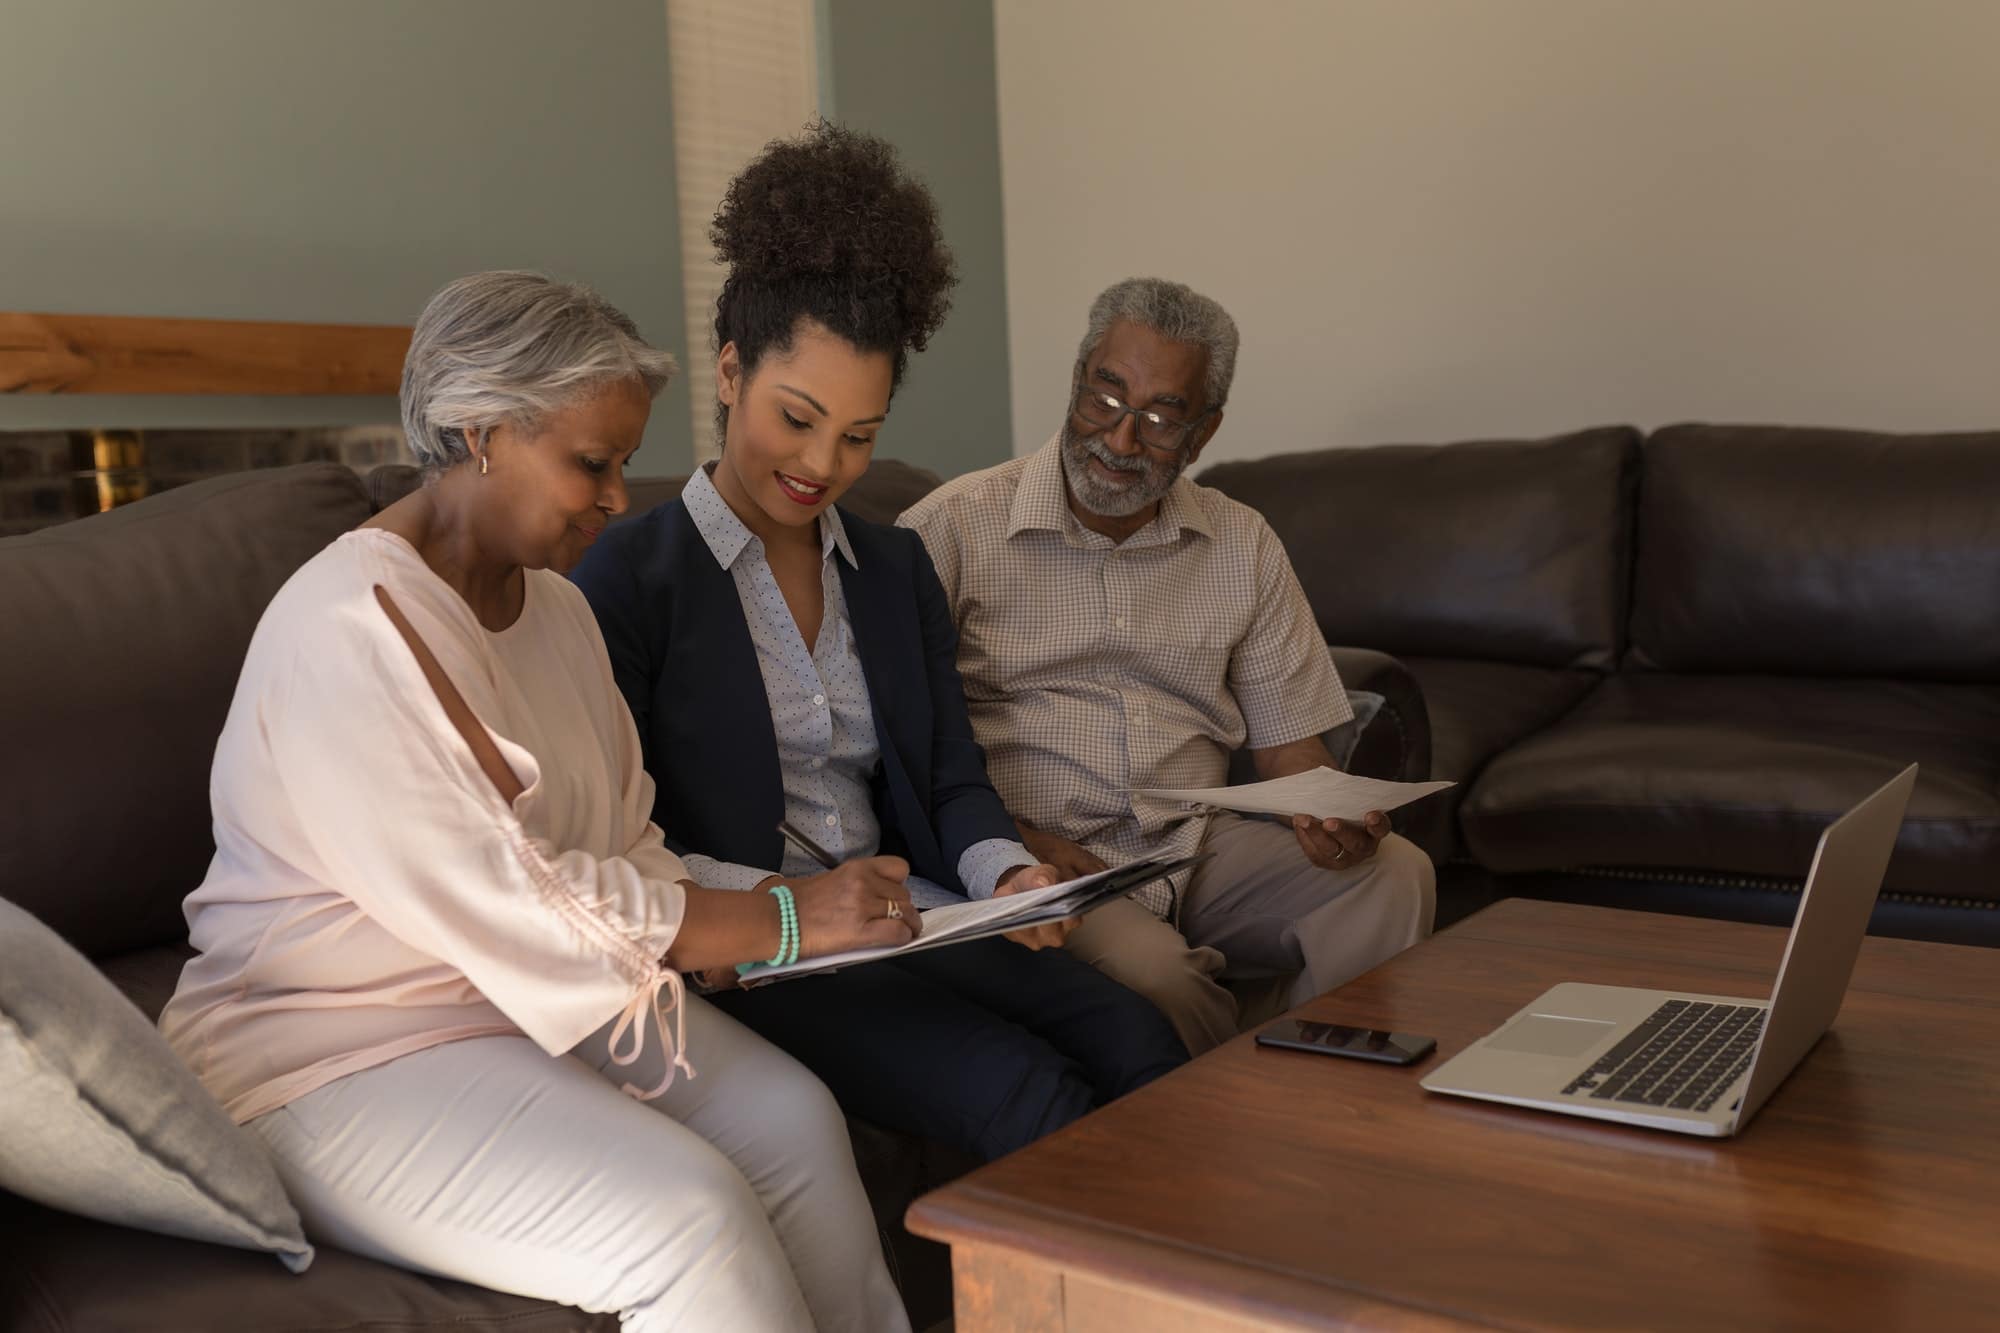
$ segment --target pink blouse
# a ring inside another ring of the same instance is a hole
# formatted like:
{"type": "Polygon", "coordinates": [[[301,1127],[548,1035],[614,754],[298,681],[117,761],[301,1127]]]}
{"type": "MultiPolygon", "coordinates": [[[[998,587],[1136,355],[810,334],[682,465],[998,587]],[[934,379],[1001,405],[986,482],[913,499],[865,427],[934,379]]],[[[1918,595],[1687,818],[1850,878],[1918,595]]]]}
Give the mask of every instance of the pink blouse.
{"type": "Polygon", "coordinates": [[[623,1064],[637,1059],[650,1026],[669,1044],[668,1080],[688,1063],[657,1015],[681,1004],[680,978],[663,960],[684,915],[686,869],[650,821],[655,786],[643,769],[637,732],[615,684],[595,620],[581,594],[558,574],[528,571],[524,609],[514,625],[493,633],[401,537],[369,527],[346,534],[296,572],[265,610],[251,643],[213,765],[211,791],[217,852],[204,882],[185,902],[195,948],[160,1022],[164,1036],[238,1122],[248,1121],[345,1075],[446,1041],[520,1033],[557,1055],[616,1017],[623,1064]],[[510,805],[487,777],[373,592],[385,589],[488,731],[525,789],[510,805]]]}

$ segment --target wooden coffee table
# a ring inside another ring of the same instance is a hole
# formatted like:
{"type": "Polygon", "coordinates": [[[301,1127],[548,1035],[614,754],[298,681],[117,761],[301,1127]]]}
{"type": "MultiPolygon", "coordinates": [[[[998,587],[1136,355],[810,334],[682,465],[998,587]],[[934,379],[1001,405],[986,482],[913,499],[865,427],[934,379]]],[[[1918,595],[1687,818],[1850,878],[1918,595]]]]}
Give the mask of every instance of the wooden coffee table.
{"type": "Polygon", "coordinates": [[[1023,1330],[1133,1333],[1280,1328],[2000,1328],[2000,951],[1870,938],[1835,1027],[1737,1139],[1705,1140],[1426,1094],[1417,1079],[1564,979],[1766,997],[1786,938],[1779,928],[1509,899],[1296,1012],[1302,1017],[1435,1035],[1438,1053],[1405,1069],[1255,1047],[1246,1036],[1045,1140],[925,1197],[910,1209],[911,1228],[953,1246],[957,1333],[1023,1330]]]}

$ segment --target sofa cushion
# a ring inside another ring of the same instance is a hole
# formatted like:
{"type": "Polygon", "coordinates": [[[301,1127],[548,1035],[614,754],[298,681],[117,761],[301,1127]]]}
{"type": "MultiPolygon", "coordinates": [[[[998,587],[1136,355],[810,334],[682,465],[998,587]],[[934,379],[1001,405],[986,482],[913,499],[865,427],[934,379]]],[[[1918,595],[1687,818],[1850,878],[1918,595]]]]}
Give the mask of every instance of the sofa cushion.
{"type": "Polygon", "coordinates": [[[183,897],[200,883],[212,853],[209,769],[248,641],[269,599],[299,565],[370,513],[362,484],[346,467],[325,463],[239,474],[187,486],[108,513],[0,542],[0,616],[9,649],[0,655],[0,733],[8,747],[0,782],[0,894],[23,905],[88,954],[184,939],[183,897]]]}
{"type": "Polygon", "coordinates": [[[1632,634],[1633,665],[1675,672],[1828,675],[2000,682],[2000,525],[2000,434],[1898,435],[1802,428],[1686,425],[1660,430],[1643,447],[1632,634]]]}
{"type": "Polygon", "coordinates": [[[893,524],[899,515],[941,485],[941,478],[932,470],[892,459],[878,459],[840,502],[842,506],[867,521],[885,525],[893,524]]]}
{"type": "Polygon", "coordinates": [[[0,900],[0,1089],[0,1187],[40,1203],[124,1226],[274,1253],[295,1272],[313,1259],[298,1218],[261,1144],[230,1121],[143,1015],[88,961],[23,909],[0,900]]]}
{"type": "Polygon", "coordinates": [[[113,986],[139,1009],[148,1021],[155,1024],[177,987],[181,971],[196,952],[187,942],[156,946],[91,960],[113,986]]]}
{"type": "Polygon", "coordinates": [[[311,1270],[292,1276],[260,1255],[109,1226],[0,1195],[0,1233],[10,1237],[5,1263],[0,1261],[0,1327],[15,1333],[80,1333],[84,1330],[249,1330],[265,1333],[410,1333],[430,1329],[467,1333],[617,1333],[616,1315],[595,1315],[392,1267],[330,1247],[320,1247],[311,1270]]]}
{"type": "Polygon", "coordinates": [[[1433,759],[1430,778],[1465,783],[1475,779],[1493,755],[1558,719],[1601,682],[1604,676],[1593,671],[1532,668],[1501,663],[1433,658],[1409,658],[1404,663],[1422,688],[1431,724],[1433,759]]]}
{"type": "Polygon", "coordinates": [[[1328,650],[1352,701],[1361,694],[1376,702],[1365,721],[1358,707],[1352,724],[1353,740],[1345,758],[1334,752],[1341,767],[1356,774],[1398,781],[1422,781],[1429,778],[1432,765],[1430,725],[1422,691],[1415,677],[1399,659],[1374,650],[1331,644],[1328,650]]]}
{"type": "Polygon", "coordinates": [[[1686,868],[1795,879],[1804,877],[1823,827],[1912,761],[1922,766],[1885,884],[1888,890],[1990,901],[2000,895],[2000,688],[1927,683],[1758,677],[1698,677],[1639,673],[1609,679],[1564,719],[1492,760],[1464,803],[1460,821],[1471,852],[1491,871],[1518,872],[1586,866],[1686,868]]]}
{"type": "MultiPolygon", "coordinates": [[[[840,506],[869,521],[890,525],[902,511],[940,485],[939,477],[929,470],[893,459],[877,459],[841,501],[840,506]]],[[[379,510],[420,486],[421,472],[409,464],[376,467],[368,476],[368,489],[374,507],[379,510]]],[[[686,476],[665,477],[635,477],[627,479],[629,507],[621,519],[636,516],[680,495],[686,476]]]]}
{"type": "MultiPolygon", "coordinates": [[[[365,484],[372,510],[378,512],[419,489],[423,483],[423,470],[411,464],[386,464],[373,469],[366,475],[365,484]]],[[[612,522],[642,513],[678,495],[685,481],[685,477],[627,477],[629,509],[612,522]]]]}
{"type": "Polygon", "coordinates": [[[1198,479],[1261,511],[1284,543],[1328,642],[1363,645],[1401,656],[1477,658],[1548,667],[1611,666],[1622,650],[1630,508],[1639,437],[1631,428],[1611,426],[1542,440],[1333,449],[1215,465],[1198,479]]]}
{"type": "Polygon", "coordinates": [[[1429,722],[1432,763],[1427,777],[1461,784],[1424,801],[1411,835],[1437,860],[1452,860],[1463,853],[1456,830],[1457,812],[1476,777],[1495,754],[1562,716],[1602,680],[1600,673],[1439,658],[1411,658],[1403,662],[1422,690],[1429,722]]]}

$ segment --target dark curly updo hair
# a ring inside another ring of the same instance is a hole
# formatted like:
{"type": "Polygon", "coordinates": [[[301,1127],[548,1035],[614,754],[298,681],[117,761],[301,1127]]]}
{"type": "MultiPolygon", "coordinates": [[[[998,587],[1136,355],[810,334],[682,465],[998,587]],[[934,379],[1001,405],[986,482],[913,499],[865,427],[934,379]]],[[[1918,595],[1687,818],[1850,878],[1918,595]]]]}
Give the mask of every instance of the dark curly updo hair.
{"type": "MultiPolygon", "coordinates": [[[[767,354],[788,352],[799,320],[809,318],[863,351],[893,354],[892,388],[901,383],[910,351],[922,351],[947,314],[956,265],[941,236],[936,205],[926,187],[902,168],[891,145],[879,137],[820,121],[796,138],[774,141],[730,183],[709,232],[719,260],[730,269],[716,304],[716,348],[734,341],[746,377],[767,354]]],[[[718,419],[726,429],[727,409],[719,409],[718,419]]]]}

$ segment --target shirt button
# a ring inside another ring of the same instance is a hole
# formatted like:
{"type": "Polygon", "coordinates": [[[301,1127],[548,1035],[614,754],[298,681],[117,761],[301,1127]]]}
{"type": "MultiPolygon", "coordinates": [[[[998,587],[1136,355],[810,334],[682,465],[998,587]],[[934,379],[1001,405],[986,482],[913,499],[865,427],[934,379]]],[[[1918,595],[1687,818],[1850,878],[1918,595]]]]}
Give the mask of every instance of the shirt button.
{"type": "Polygon", "coordinates": [[[836,814],[829,813],[825,817],[824,822],[829,827],[837,826],[838,818],[836,814]]]}
{"type": "Polygon", "coordinates": [[[810,766],[816,769],[824,767],[826,761],[824,757],[820,756],[813,756],[810,762],[810,766]]]}
{"type": "Polygon", "coordinates": [[[1126,626],[1126,621],[1124,617],[1118,617],[1114,619],[1114,627],[1123,630],[1126,626]]]}
{"type": "Polygon", "coordinates": [[[823,707],[826,702],[824,694],[815,694],[812,698],[812,703],[817,707],[823,707]]]}

